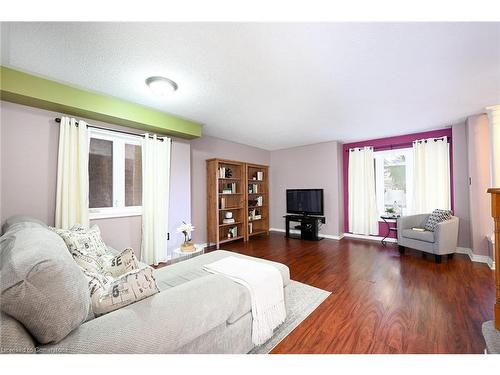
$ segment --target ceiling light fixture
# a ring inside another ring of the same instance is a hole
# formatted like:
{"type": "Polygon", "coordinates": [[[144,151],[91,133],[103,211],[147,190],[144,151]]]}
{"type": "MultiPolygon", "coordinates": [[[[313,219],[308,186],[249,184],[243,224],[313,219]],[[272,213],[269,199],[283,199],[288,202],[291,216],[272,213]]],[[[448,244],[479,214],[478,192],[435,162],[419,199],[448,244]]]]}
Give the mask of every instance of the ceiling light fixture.
{"type": "Polygon", "coordinates": [[[167,78],[159,76],[154,76],[147,78],[145,82],[154,94],[160,96],[166,96],[174,92],[178,89],[178,85],[173,81],[167,78]]]}

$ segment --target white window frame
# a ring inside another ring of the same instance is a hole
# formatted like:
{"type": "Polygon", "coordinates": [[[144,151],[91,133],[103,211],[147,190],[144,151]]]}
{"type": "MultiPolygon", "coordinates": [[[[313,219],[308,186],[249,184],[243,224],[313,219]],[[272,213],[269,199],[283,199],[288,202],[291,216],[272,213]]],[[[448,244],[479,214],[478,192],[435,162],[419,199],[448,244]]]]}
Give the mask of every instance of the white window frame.
{"type": "Polygon", "coordinates": [[[402,214],[407,215],[412,213],[413,189],[413,165],[414,155],[412,147],[408,148],[395,149],[379,151],[374,151],[375,165],[376,193],[377,207],[379,214],[379,216],[385,214],[384,193],[384,158],[389,155],[396,154],[401,154],[405,155],[406,167],[405,175],[406,179],[406,208],[404,208],[402,214]]]}
{"type": "Polygon", "coordinates": [[[91,138],[112,141],[113,147],[113,207],[89,208],[89,220],[121,217],[138,216],[142,215],[142,206],[125,206],[125,144],[137,145],[141,146],[141,141],[140,136],[136,136],[109,131],[93,128],[89,128],[89,144],[91,138]]]}

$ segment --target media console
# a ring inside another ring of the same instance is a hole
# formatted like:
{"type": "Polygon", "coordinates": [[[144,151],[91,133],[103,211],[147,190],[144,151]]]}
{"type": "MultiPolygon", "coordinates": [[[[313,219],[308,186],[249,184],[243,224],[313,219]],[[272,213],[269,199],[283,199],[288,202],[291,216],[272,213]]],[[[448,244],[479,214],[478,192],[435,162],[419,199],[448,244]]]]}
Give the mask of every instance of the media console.
{"type": "Polygon", "coordinates": [[[320,224],[326,224],[325,216],[316,216],[294,215],[286,215],[284,216],[286,223],[286,232],[285,236],[289,238],[299,238],[305,240],[310,240],[317,241],[323,239],[319,235],[319,228],[320,224]],[[301,233],[300,236],[290,236],[290,222],[296,222],[301,223],[294,228],[299,229],[301,233]]]}

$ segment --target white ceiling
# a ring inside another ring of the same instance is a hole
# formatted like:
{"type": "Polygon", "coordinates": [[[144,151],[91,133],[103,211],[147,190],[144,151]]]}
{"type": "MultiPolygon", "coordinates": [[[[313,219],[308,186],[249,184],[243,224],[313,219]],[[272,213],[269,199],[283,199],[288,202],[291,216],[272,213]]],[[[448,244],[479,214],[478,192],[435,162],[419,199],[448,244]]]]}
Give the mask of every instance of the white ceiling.
{"type": "Polygon", "coordinates": [[[325,24],[271,23],[2,23],[2,64],[11,67],[138,103],[202,123],[206,134],[270,150],[331,140],[349,141],[396,135],[448,126],[468,115],[482,111],[485,106],[500,103],[500,23],[329,23],[325,24]],[[163,75],[179,83],[179,90],[167,100],[154,97],[143,82],[150,75],[163,75]]]}

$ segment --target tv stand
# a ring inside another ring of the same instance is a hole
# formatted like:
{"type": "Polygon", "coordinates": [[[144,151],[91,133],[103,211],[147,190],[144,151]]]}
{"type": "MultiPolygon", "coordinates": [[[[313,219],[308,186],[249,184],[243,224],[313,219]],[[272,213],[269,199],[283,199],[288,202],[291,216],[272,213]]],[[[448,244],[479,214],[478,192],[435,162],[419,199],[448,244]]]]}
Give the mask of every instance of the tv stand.
{"type": "Polygon", "coordinates": [[[286,228],[286,232],[285,236],[288,238],[299,238],[305,240],[309,240],[318,241],[322,239],[319,235],[319,228],[320,224],[324,224],[326,221],[324,216],[317,216],[295,215],[285,215],[286,228]],[[301,223],[294,228],[300,229],[300,236],[290,236],[290,222],[296,222],[301,223]]]}

